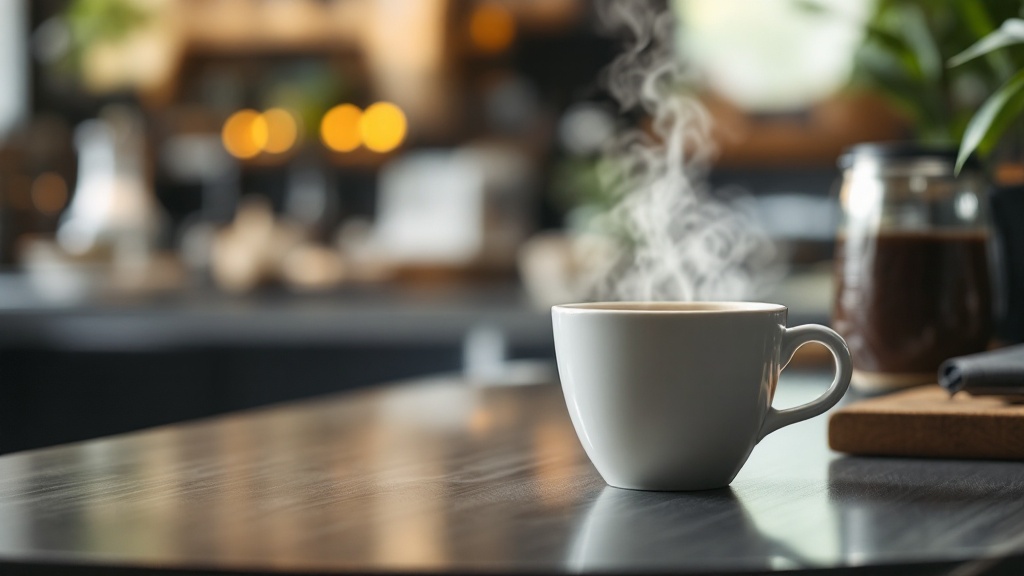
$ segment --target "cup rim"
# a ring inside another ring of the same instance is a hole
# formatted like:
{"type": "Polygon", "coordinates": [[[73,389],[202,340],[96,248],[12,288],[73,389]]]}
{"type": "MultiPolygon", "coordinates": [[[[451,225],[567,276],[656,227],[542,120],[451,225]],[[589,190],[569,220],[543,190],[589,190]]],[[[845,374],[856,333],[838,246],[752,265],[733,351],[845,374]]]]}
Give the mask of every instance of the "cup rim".
{"type": "Polygon", "coordinates": [[[606,301],[602,302],[569,303],[552,306],[552,312],[588,314],[634,314],[657,315],[731,314],[752,314],[787,311],[788,307],[780,304],[759,302],[721,301],[606,301]]]}

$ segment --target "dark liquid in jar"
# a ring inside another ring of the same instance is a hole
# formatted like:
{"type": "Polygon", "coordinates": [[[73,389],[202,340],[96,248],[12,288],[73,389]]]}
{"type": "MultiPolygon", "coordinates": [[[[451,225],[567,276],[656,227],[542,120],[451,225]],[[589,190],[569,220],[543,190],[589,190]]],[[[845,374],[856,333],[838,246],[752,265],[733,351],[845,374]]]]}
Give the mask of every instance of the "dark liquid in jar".
{"type": "Polygon", "coordinates": [[[834,327],[848,342],[855,369],[871,372],[896,373],[934,373],[941,362],[950,357],[982,351],[987,347],[992,331],[992,299],[986,234],[977,232],[886,232],[855,238],[837,239],[835,270],[836,277],[833,321],[834,327]]]}

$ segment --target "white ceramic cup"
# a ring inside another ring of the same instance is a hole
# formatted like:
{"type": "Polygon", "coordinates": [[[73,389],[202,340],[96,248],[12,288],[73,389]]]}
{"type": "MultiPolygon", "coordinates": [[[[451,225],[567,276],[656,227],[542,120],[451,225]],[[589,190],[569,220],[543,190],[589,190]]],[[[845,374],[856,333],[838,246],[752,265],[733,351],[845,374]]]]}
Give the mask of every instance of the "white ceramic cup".
{"type": "Polygon", "coordinates": [[[607,483],[615,487],[646,490],[694,490],[719,488],[730,484],[759,440],[777,429],[822,414],[837,403],[848,388],[853,367],[844,339],[827,327],[811,324],[786,329],[788,309],[782,305],[738,302],[661,303],[647,302],[613,302],[559,305],[552,308],[554,339],[560,379],[571,420],[588,456],[607,483]],[[795,408],[776,410],[771,405],[779,375],[800,345],[817,341],[833,352],[837,372],[829,389],[816,400],[795,408]]]}

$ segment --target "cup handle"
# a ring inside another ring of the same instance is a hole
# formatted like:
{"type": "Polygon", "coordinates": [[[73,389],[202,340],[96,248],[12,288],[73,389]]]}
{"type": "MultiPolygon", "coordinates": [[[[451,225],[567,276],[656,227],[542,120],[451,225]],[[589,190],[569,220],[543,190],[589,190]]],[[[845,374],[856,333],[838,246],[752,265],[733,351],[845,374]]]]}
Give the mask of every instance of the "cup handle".
{"type": "Polygon", "coordinates": [[[823,345],[832,353],[836,366],[835,376],[829,389],[815,400],[793,408],[780,410],[770,407],[760,430],[758,442],[771,433],[781,428],[822,414],[835,405],[847,391],[852,377],[852,362],[848,348],[844,340],[834,330],[821,325],[809,324],[785,329],[780,350],[780,358],[785,360],[782,369],[786,367],[799,347],[810,342],[817,342],[823,345]]]}

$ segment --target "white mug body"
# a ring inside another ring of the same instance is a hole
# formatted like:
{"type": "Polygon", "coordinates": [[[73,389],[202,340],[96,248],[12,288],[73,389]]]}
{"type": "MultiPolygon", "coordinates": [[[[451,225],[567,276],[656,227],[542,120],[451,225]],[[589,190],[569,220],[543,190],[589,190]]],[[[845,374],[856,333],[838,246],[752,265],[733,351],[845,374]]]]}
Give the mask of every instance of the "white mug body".
{"type": "MultiPolygon", "coordinates": [[[[603,478],[612,487],[648,490],[697,490],[724,487],[732,481],[759,440],[774,429],[823,412],[844,394],[850,377],[838,374],[825,402],[799,410],[777,411],[770,408],[780,371],[798,346],[820,334],[786,337],[787,308],[775,304],[723,303],[594,303],[553,307],[553,329],[559,373],[568,411],[584,449],[603,478]],[[791,350],[784,350],[786,339],[794,340],[791,350]]],[[[823,327],[802,327],[830,331],[823,327]]]]}

